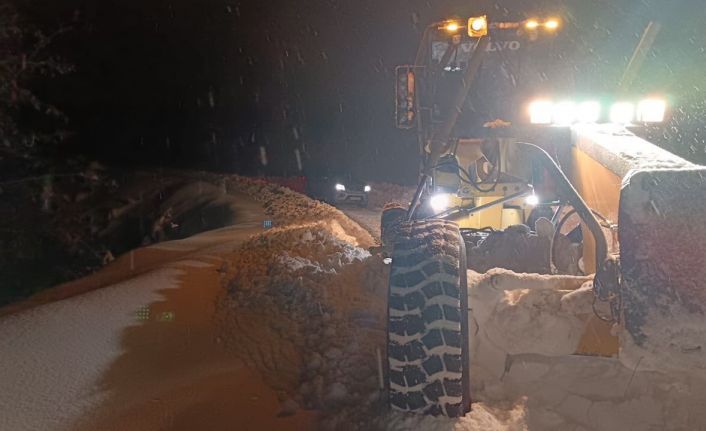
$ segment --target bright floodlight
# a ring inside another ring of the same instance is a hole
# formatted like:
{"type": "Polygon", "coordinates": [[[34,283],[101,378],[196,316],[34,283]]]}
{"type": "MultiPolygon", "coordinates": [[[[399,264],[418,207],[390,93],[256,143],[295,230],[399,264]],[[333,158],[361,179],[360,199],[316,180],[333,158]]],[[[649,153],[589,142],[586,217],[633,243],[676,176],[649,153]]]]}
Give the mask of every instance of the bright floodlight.
{"type": "Polygon", "coordinates": [[[538,28],[539,26],[539,22],[536,20],[532,19],[525,22],[525,27],[530,30],[533,30],[538,28]]]}
{"type": "Polygon", "coordinates": [[[445,29],[447,31],[451,33],[454,33],[458,31],[460,27],[458,23],[456,22],[450,22],[446,24],[445,29]]]}
{"type": "Polygon", "coordinates": [[[534,101],[529,105],[530,121],[533,124],[551,124],[552,120],[553,108],[553,104],[548,101],[543,101],[534,101]]]}
{"type": "Polygon", "coordinates": [[[472,20],[471,24],[471,28],[475,31],[480,31],[484,29],[487,25],[486,21],[484,17],[480,17],[473,20],[472,20]]]}
{"type": "Polygon", "coordinates": [[[525,202],[528,206],[535,206],[539,204],[539,199],[534,193],[526,197],[525,202]]]}
{"type": "Polygon", "coordinates": [[[549,30],[556,30],[559,26],[559,21],[556,19],[549,19],[544,23],[544,27],[549,30]]]}
{"type": "Polygon", "coordinates": [[[369,185],[365,185],[364,189],[364,193],[365,191],[366,193],[371,191],[371,186],[369,185]]]}
{"type": "Polygon", "coordinates": [[[443,193],[433,195],[430,199],[430,204],[432,209],[437,213],[447,210],[450,204],[450,199],[448,194],[443,193]]]}
{"type": "Polygon", "coordinates": [[[578,121],[582,123],[596,123],[599,121],[601,114],[601,106],[599,102],[593,101],[587,101],[579,104],[577,112],[578,121]]]}
{"type": "Polygon", "coordinates": [[[647,99],[640,102],[637,109],[637,120],[641,122],[652,123],[658,123],[664,121],[664,119],[666,108],[666,103],[664,100],[656,99],[647,99]]]}
{"type": "Polygon", "coordinates": [[[629,102],[619,102],[614,104],[611,108],[610,113],[610,122],[618,124],[626,124],[630,123],[634,120],[635,108],[634,104],[629,102]]]}
{"type": "Polygon", "coordinates": [[[345,191],[346,189],[345,185],[338,183],[336,184],[335,185],[335,190],[340,191],[345,191]]]}
{"type": "Polygon", "coordinates": [[[480,37],[484,36],[488,34],[488,22],[486,16],[470,17],[468,23],[468,33],[470,37],[480,37]]]}
{"type": "Polygon", "coordinates": [[[571,125],[576,119],[576,104],[573,102],[567,101],[557,103],[553,107],[553,122],[558,125],[571,125]]]}

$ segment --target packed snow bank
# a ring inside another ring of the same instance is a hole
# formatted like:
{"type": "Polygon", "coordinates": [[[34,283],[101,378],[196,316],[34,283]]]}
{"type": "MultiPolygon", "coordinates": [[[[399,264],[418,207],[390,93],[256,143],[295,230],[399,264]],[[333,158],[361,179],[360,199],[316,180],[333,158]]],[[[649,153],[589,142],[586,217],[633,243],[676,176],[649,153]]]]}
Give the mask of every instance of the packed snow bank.
{"type": "Polygon", "coordinates": [[[555,276],[531,274],[518,274],[502,269],[494,269],[482,276],[472,272],[470,280],[472,287],[469,291],[469,302],[474,326],[479,328],[479,333],[495,346],[508,354],[531,353],[555,356],[572,354],[576,351],[587,322],[592,315],[593,294],[589,277],[555,276]]]}
{"type": "Polygon", "coordinates": [[[386,203],[395,202],[405,205],[412,201],[415,190],[415,186],[404,186],[396,184],[381,182],[374,182],[369,184],[371,185],[371,191],[369,195],[369,207],[382,209],[386,203]]]}
{"type": "Polygon", "coordinates": [[[280,226],[320,221],[326,221],[337,226],[338,234],[344,237],[353,244],[365,248],[375,245],[375,240],[368,232],[337,209],[331,206],[309,198],[288,188],[269,183],[263,180],[237,176],[223,176],[205,173],[200,173],[199,177],[220,184],[229,191],[234,191],[246,194],[263,204],[266,213],[272,217],[275,225],[280,226]]]}
{"type": "Polygon", "coordinates": [[[659,310],[655,310],[648,315],[647,321],[641,329],[647,340],[643,345],[638,345],[630,333],[622,327],[621,346],[621,361],[630,366],[638,366],[643,369],[696,375],[706,380],[706,322],[702,313],[693,313],[689,308],[679,304],[672,304],[659,310]]]}
{"type": "Polygon", "coordinates": [[[359,382],[319,378],[315,383],[309,382],[309,389],[301,389],[308,371],[318,375],[322,368],[334,372],[339,361],[350,361],[358,367],[371,367],[375,370],[374,349],[363,353],[374,356],[363,359],[347,335],[355,321],[374,322],[379,329],[384,311],[380,297],[384,284],[379,282],[370,285],[366,280],[374,278],[377,271],[370,267],[370,253],[339,239],[326,223],[320,222],[273,229],[251,239],[227,265],[227,294],[223,299],[220,316],[225,342],[251,366],[263,372],[272,384],[289,392],[289,396],[298,404],[317,409],[326,402],[349,397],[350,386],[372,384],[373,391],[377,386],[374,372],[372,381],[359,382]],[[281,349],[298,352],[287,356],[304,358],[303,364],[282,359],[281,349]]]}
{"type": "Polygon", "coordinates": [[[475,399],[488,404],[525,401],[527,428],[541,430],[658,430],[702,429],[706,419],[706,414],[700,406],[700,401],[705,396],[704,381],[694,375],[674,373],[663,367],[661,373],[641,368],[639,361],[626,367],[622,358],[606,358],[572,355],[591,315],[592,292],[587,278],[514,273],[504,270],[493,270],[481,275],[469,271],[469,290],[471,341],[471,386],[475,399]]]}
{"type": "Polygon", "coordinates": [[[472,411],[462,418],[448,418],[405,414],[398,412],[386,412],[371,416],[363,422],[364,427],[354,429],[365,430],[406,431],[410,430],[437,431],[527,431],[527,412],[523,399],[516,403],[498,403],[492,406],[485,403],[475,403],[472,411]]]}
{"type": "Polygon", "coordinates": [[[327,223],[319,222],[273,229],[253,238],[244,244],[225,269],[226,293],[220,302],[219,320],[224,344],[244,360],[249,367],[259,370],[270,384],[281,393],[282,415],[290,414],[300,409],[316,409],[322,412],[320,427],[333,430],[404,430],[408,429],[489,430],[524,430],[525,407],[522,400],[493,406],[478,404],[468,416],[459,420],[406,415],[389,410],[381,383],[386,341],[386,300],[389,269],[379,256],[371,256],[367,251],[341,240],[327,223]]]}

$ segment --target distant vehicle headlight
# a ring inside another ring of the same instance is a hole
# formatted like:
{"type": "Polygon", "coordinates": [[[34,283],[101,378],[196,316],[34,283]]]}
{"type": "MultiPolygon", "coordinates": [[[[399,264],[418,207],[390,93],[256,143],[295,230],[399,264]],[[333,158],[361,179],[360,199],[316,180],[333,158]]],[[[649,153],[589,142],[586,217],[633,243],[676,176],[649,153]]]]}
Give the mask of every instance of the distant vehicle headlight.
{"type": "Polygon", "coordinates": [[[430,199],[430,205],[433,210],[437,213],[447,210],[450,204],[450,199],[449,194],[443,193],[433,195],[430,199]]]}
{"type": "Polygon", "coordinates": [[[654,123],[664,122],[666,107],[666,103],[664,100],[656,99],[647,99],[642,101],[638,104],[637,111],[637,119],[639,122],[654,123]]]}
{"type": "Polygon", "coordinates": [[[612,123],[623,124],[627,124],[633,122],[635,113],[635,107],[633,103],[627,102],[619,102],[614,104],[611,108],[610,113],[610,120],[612,123]]]}
{"type": "Polygon", "coordinates": [[[532,102],[529,106],[530,120],[532,124],[552,124],[553,104],[549,101],[545,101],[539,100],[532,102]]]}
{"type": "Polygon", "coordinates": [[[346,189],[345,185],[338,183],[335,186],[335,190],[338,191],[345,191],[346,189]]]}
{"type": "Polygon", "coordinates": [[[366,193],[371,191],[371,186],[367,185],[364,188],[364,192],[366,192],[366,193]]]}

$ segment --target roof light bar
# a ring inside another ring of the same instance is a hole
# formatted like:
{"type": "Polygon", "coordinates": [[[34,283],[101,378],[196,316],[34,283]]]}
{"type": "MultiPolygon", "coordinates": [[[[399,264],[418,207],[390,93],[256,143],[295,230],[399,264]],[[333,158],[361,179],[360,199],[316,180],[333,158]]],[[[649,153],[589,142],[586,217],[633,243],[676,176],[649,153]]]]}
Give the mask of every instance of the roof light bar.
{"type": "Polygon", "coordinates": [[[593,123],[601,123],[630,124],[634,122],[643,123],[660,123],[664,121],[667,109],[666,100],[655,98],[641,100],[637,103],[630,101],[620,101],[606,106],[595,100],[586,100],[578,102],[567,100],[555,102],[548,99],[541,99],[533,101],[529,104],[529,118],[531,124],[545,125],[566,126],[578,123],[588,124],[593,123]]]}

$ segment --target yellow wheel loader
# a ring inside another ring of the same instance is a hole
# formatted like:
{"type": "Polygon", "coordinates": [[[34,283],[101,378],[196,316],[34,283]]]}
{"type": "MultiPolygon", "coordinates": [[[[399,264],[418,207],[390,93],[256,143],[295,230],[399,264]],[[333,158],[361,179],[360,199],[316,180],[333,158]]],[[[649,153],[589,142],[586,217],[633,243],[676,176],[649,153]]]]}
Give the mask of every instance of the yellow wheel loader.
{"type": "MultiPolygon", "coordinates": [[[[668,107],[661,98],[618,97],[610,104],[606,98],[573,100],[548,96],[532,101],[492,99],[493,85],[484,84],[483,75],[502,68],[505,76],[515,79],[502,57],[510,51],[519,51],[555,37],[561,23],[553,18],[494,23],[484,16],[433,23],[425,30],[415,64],[396,68],[396,126],[416,131],[421,162],[419,184],[409,206],[388,204],[381,217],[382,245],[392,257],[388,302],[388,336],[386,378],[390,405],[397,410],[436,415],[461,416],[470,410],[468,305],[466,269],[482,272],[499,267],[527,273],[594,275],[595,317],[590,321],[576,354],[618,356],[619,339],[611,334],[611,325],[622,325],[637,346],[655,352],[694,354],[703,346],[679,346],[652,339],[645,325],[653,319],[669,324],[668,318],[676,311],[702,317],[706,296],[701,287],[706,276],[706,230],[703,226],[706,197],[706,169],[690,163],[634,135],[631,126],[663,121],[668,107]],[[483,91],[497,108],[483,110],[483,91]]],[[[530,94],[512,81],[518,97],[530,94]]]]}

